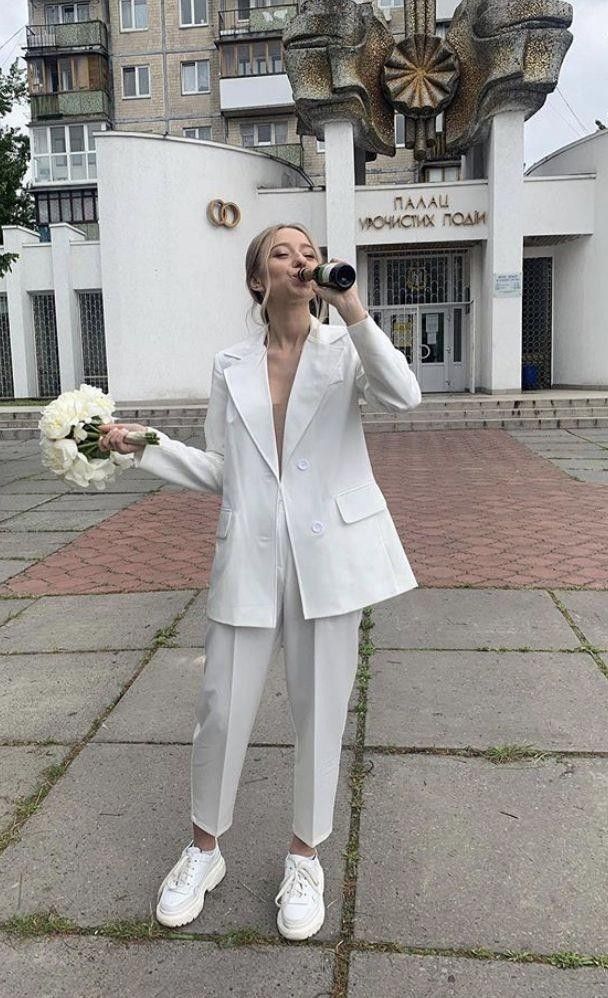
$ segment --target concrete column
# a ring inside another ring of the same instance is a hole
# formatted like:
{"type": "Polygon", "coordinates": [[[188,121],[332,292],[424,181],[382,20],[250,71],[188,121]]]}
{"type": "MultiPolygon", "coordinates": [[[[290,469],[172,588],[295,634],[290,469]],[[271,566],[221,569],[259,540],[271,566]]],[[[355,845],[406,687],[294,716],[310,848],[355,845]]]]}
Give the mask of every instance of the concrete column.
{"type": "Polygon", "coordinates": [[[522,112],[504,112],[493,117],[487,152],[489,198],[488,239],[484,256],[482,283],[482,303],[479,337],[481,389],[492,392],[521,390],[522,297],[521,286],[523,279],[523,209],[524,117],[522,112]],[[505,289],[510,285],[506,275],[519,275],[520,290],[505,296],[505,289]]]}
{"type": "Polygon", "coordinates": [[[66,223],[50,224],[53,279],[55,301],[61,392],[78,388],[83,379],[83,360],[77,297],[74,287],[71,254],[71,244],[77,242],[86,242],[85,237],[79,230],[66,223]]]}
{"type": "MultiPolygon", "coordinates": [[[[328,122],[325,126],[325,164],[327,227],[327,245],[328,259],[335,258],[342,259],[356,266],[355,172],[355,156],[352,123],[341,120],[328,122]]],[[[343,324],[337,311],[331,306],[330,311],[330,322],[334,324],[343,324]]]]}
{"type": "Polygon", "coordinates": [[[11,266],[5,276],[10,332],[13,371],[14,393],[16,398],[36,397],[38,393],[38,383],[32,309],[30,300],[25,284],[25,269],[22,250],[25,244],[39,244],[38,234],[21,226],[4,226],[3,231],[3,251],[16,253],[20,256],[11,266]]]}

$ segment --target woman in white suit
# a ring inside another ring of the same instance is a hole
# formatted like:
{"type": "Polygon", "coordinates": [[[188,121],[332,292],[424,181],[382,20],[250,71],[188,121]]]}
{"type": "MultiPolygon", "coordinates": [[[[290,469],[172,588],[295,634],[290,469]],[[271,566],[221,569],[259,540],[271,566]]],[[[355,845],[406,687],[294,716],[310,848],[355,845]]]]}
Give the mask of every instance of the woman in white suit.
{"type": "Polygon", "coordinates": [[[246,257],[246,282],[264,323],[261,331],[216,354],[205,428],[205,452],[160,434],[160,446],[133,447],[123,438],[136,424],[106,424],[103,448],[134,454],[137,465],[175,484],[222,494],[207,606],[206,657],[192,750],[192,808],[193,838],[161,885],[156,913],[159,922],[173,927],[193,921],[202,910],[205,896],[226,874],[218,839],[231,825],[239,780],[268,669],[275,653],[283,646],[290,708],[295,734],[293,835],[276,901],[278,930],[288,939],[305,939],[316,933],[324,922],[324,877],[316,846],[331,834],[344,728],[357,667],[359,627],[363,608],[417,586],[379,485],[375,482],[362,428],[359,401],[366,400],[372,408],[399,412],[420,404],[420,388],[407,362],[362,306],[356,285],[344,293],[299,280],[299,270],[323,262],[317,243],[302,225],[272,225],[252,241],[246,257]],[[325,325],[317,318],[328,302],[336,307],[345,325],[325,325]]]}

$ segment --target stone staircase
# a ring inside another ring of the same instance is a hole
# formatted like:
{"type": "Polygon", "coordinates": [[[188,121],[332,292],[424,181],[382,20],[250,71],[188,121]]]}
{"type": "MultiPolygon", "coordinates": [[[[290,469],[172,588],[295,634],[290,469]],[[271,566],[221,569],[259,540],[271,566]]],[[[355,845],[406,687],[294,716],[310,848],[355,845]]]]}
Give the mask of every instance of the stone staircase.
{"type": "MultiPolygon", "coordinates": [[[[362,412],[366,432],[497,428],[501,429],[608,428],[608,392],[561,390],[534,393],[495,395],[426,395],[418,408],[402,414],[375,412],[364,406],[362,412]]],[[[116,420],[151,425],[180,440],[202,433],[207,403],[184,403],[149,402],[117,406],[116,420]]],[[[37,426],[42,406],[0,406],[0,441],[13,441],[34,439],[40,435],[37,426]]]]}

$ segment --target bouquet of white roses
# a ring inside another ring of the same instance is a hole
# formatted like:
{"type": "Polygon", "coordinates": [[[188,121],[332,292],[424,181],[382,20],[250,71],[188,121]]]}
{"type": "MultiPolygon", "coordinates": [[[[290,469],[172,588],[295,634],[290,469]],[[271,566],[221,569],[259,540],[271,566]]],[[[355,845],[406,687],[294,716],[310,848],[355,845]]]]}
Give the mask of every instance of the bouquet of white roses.
{"type": "MultiPolygon", "coordinates": [[[[117,473],[133,465],[133,455],[102,451],[99,447],[100,425],[113,422],[112,416],[114,401],[100,389],[81,383],[79,390],[65,392],[44,408],[38,427],[41,432],[42,463],[50,470],[67,481],[86,488],[92,482],[97,489],[105,489],[107,482],[112,480],[117,473]]],[[[130,444],[159,444],[159,438],[155,431],[151,430],[145,433],[130,432],[125,438],[130,444]]]]}

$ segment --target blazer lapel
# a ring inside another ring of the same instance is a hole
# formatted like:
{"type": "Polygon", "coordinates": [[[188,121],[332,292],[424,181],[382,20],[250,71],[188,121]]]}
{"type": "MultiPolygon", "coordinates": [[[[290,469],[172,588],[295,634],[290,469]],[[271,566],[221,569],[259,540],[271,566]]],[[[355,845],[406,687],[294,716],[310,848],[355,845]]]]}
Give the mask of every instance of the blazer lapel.
{"type": "Polygon", "coordinates": [[[344,343],[340,340],[334,343],[327,343],[316,337],[309,336],[303,347],[287,406],[284,434],[282,460],[284,468],[313,418],[330,384],[342,380],[341,365],[344,343]]]}
{"type": "MultiPolygon", "coordinates": [[[[328,329],[313,318],[309,335],[303,346],[288,403],[285,422],[282,463],[284,467],[315,414],[330,384],[341,379],[340,366],[344,345],[344,341],[328,342],[318,332],[328,329]]],[[[229,392],[249,432],[265,461],[278,479],[279,473],[277,448],[263,331],[255,344],[238,362],[226,368],[224,373],[229,392]]]]}
{"type": "Polygon", "coordinates": [[[266,462],[277,478],[279,477],[278,460],[266,361],[266,353],[262,336],[259,343],[237,363],[226,368],[224,372],[227,386],[234,403],[248,431],[266,462]]]}

